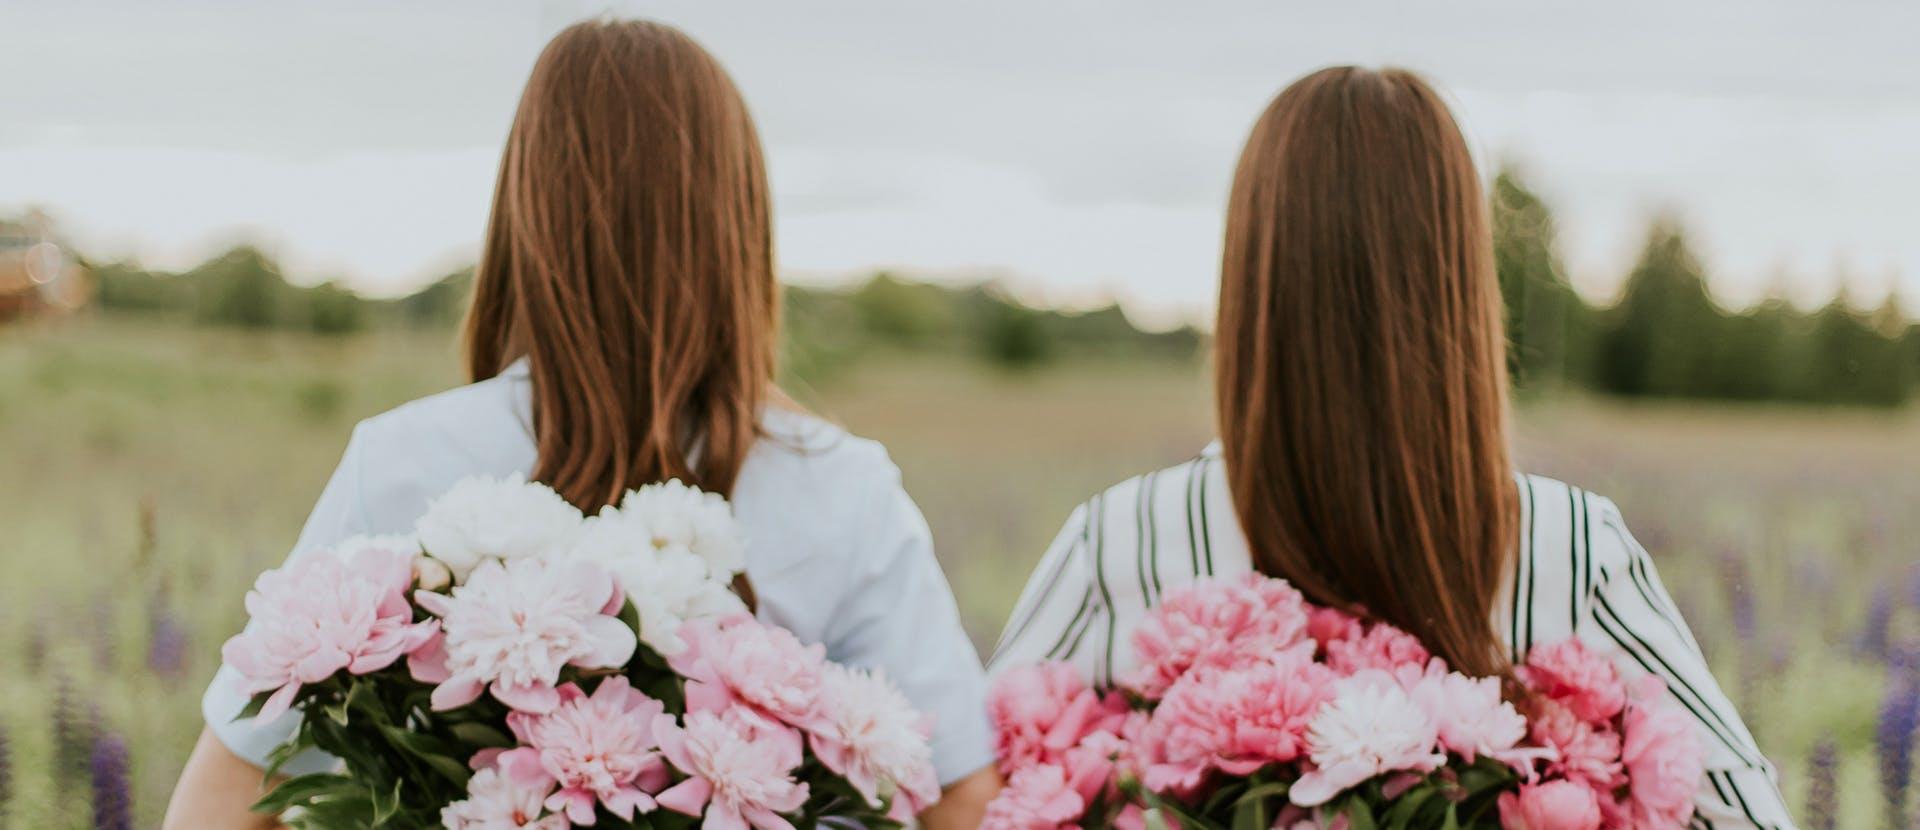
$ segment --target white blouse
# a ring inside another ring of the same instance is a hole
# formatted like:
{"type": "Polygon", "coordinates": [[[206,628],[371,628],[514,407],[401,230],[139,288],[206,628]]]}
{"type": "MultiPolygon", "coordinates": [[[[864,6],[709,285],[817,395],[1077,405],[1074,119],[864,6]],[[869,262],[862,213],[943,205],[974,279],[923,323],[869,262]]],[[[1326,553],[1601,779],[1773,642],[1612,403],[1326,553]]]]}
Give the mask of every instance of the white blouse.
{"type": "MultiPolygon", "coordinates": [[[[756,442],[739,475],[731,502],[748,535],[747,566],[762,620],[786,627],[804,641],[824,643],[830,659],[853,666],[881,668],[935,724],[932,755],[943,785],[983,768],[993,761],[982,667],[963,626],[922,515],[902,487],[900,474],[882,446],[805,414],[769,409],[762,416],[766,437],[756,442]]],[[[356,534],[408,533],[431,499],[466,475],[530,474],[537,456],[530,426],[530,382],[525,363],[515,363],[499,376],[412,402],[360,423],[293,549],[326,546],[356,534]]],[[[269,725],[233,719],[246,703],[233,670],[223,666],[202,699],[205,721],[230,750],[257,765],[292,734],[298,718],[288,715],[269,725]]],[[[314,752],[282,768],[291,775],[327,769],[332,759],[314,752]]]]}
{"type": "MultiPolygon", "coordinates": [[[[1494,624],[1517,661],[1534,645],[1576,636],[1631,677],[1653,672],[1665,680],[1676,701],[1692,714],[1708,752],[1707,771],[1696,794],[1696,826],[1791,828],[1793,823],[1777,787],[1774,770],[1711,675],[1695,641],[1660,582],[1646,551],[1629,535],[1615,505],[1608,499],[1546,477],[1520,476],[1524,549],[1502,591],[1494,624]]],[[[1068,660],[1090,679],[1104,682],[1127,672],[1135,662],[1128,643],[1135,627],[1164,592],[1202,577],[1241,575],[1253,569],[1248,543],[1237,521],[1217,443],[1187,463],[1122,482],[1079,507],[1036,568],[1004,630],[991,669],[1046,660],[1068,660]]]]}

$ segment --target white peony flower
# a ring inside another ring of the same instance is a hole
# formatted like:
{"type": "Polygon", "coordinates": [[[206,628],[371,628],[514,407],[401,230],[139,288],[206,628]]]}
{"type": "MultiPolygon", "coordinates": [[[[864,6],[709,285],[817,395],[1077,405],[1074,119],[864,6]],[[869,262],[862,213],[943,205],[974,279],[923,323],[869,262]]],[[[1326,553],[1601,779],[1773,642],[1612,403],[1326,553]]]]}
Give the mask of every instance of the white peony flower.
{"type": "Polygon", "coordinates": [[[480,476],[464,478],[429,504],[427,512],[416,522],[416,534],[425,551],[448,566],[457,582],[463,581],[472,570],[487,559],[547,558],[563,552],[582,522],[581,512],[550,488],[515,475],[502,479],[480,476]]]}
{"type": "Polygon", "coordinates": [[[863,671],[828,662],[822,669],[820,695],[820,723],[808,730],[815,755],[831,770],[843,776],[872,805],[878,806],[881,797],[891,794],[904,801],[908,816],[939,799],[940,789],[928,741],[932,725],[879,670],[863,671]]]}
{"type": "Polygon", "coordinates": [[[1318,711],[1308,727],[1307,745],[1314,767],[1302,775],[1288,792],[1293,804],[1311,808],[1327,802],[1340,793],[1382,773],[1407,770],[1429,772],[1445,763],[1446,757],[1438,751],[1439,729],[1421,706],[1417,705],[1392,675],[1380,670],[1366,670],[1336,682],[1334,698],[1318,711]]]}
{"type": "Polygon", "coordinates": [[[745,536],[727,501],[719,495],[705,492],[676,480],[652,484],[627,493],[619,511],[645,528],[651,545],[657,550],[681,549],[700,556],[720,581],[729,581],[744,569],[745,536]]]}
{"type": "Polygon", "coordinates": [[[662,656],[672,656],[684,650],[685,644],[679,633],[683,622],[698,618],[745,613],[745,603],[712,573],[707,561],[681,546],[655,547],[649,527],[634,514],[609,507],[587,520],[571,551],[574,556],[598,564],[611,572],[639,613],[640,639],[662,656]]]}
{"type": "Polygon", "coordinates": [[[616,615],[621,605],[614,578],[604,569],[590,562],[569,560],[553,562],[521,558],[503,563],[489,560],[474,570],[466,584],[453,588],[451,595],[417,590],[413,596],[420,607],[440,618],[441,637],[410,655],[409,669],[415,681],[437,684],[430,701],[436,712],[467,705],[487,691],[514,710],[542,715],[561,702],[555,687],[566,664],[589,669],[624,667],[636,648],[635,634],[616,615]]]}
{"type": "Polygon", "coordinates": [[[564,815],[542,816],[547,792],[539,788],[521,785],[497,768],[490,767],[476,771],[468,781],[468,798],[448,805],[441,812],[442,825],[450,830],[565,830],[571,826],[564,815]]]}

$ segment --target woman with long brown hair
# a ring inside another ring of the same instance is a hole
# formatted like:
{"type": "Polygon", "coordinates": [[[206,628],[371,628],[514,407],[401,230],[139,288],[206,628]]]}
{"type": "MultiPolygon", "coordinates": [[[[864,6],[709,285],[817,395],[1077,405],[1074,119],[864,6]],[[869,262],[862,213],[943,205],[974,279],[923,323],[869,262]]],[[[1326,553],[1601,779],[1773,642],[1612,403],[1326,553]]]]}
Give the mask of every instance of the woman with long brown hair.
{"type": "Polygon", "coordinates": [[[1532,645],[1575,636],[1631,674],[1656,673],[1695,719],[1710,755],[1695,805],[1708,826],[1790,826],[1771,768],[1710,674],[1694,641],[1612,501],[1556,480],[1514,473],[1510,465],[1503,312],[1492,261],[1485,192],[1463,137],[1440,96],[1411,72],[1342,67],[1316,72],[1283,90],[1257,122],[1241,156],[1229,198],[1214,360],[1219,441],[1186,463],[1120,483],[1077,509],[1024,590],[993,659],[996,667],[1050,659],[1071,661],[1093,679],[1107,681],[1131,667],[1130,632],[1164,592],[1193,579],[1257,571],[1289,580],[1310,599],[1397,625],[1461,671],[1505,677],[1532,645]]]}
{"type": "MultiPolygon", "coordinates": [[[[920,817],[928,827],[971,827],[997,785],[984,712],[982,672],[933,552],[927,527],[883,448],[797,410],[773,384],[779,290],[775,282],[768,180],[752,118],[726,72],[695,42],[670,27],[648,22],[609,21],[578,24],[559,34],[540,56],[520,103],[501,165],[466,332],[466,359],[472,384],[408,404],[358,424],[295,549],[330,545],[353,535],[408,532],[431,498],[465,476],[525,474],[588,511],[616,502],[630,488],[674,478],[729,497],[748,534],[747,581],[738,586],[762,617],[826,647],[829,658],[851,665],[881,667],[934,722],[933,757],[947,796],[920,817]]],[[[295,717],[264,725],[235,718],[246,702],[225,668],[204,696],[207,725],[177,787],[165,826],[196,829],[272,826],[273,817],[249,814],[269,751],[289,736],[295,717]]],[[[311,755],[279,767],[285,775],[325,769],[332,759],[311,755]]]]}

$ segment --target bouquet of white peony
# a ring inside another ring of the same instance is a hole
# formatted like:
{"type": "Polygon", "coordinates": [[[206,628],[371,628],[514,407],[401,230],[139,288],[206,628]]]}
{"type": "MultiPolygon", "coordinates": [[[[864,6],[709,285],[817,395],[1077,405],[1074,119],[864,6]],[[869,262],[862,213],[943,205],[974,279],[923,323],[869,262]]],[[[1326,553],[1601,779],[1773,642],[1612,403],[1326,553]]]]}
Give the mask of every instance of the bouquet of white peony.
{"type": "Polygon", "coordinates": [[[246,598],[250,625],[223,647],[223,659],[242,675],[252,701],[239,717],[299,717],[298,731],[275,755],[276,764],[314,747],[342,760],[340,771],[299,776],[280,784],[255,806],[300,827],[565,828],[575,826],[786,830],[826,823],[897,827],[939,796],[928,740],[931,725],[882,674],[838,666],[782,628],[758,622],[729,587],[743,567],[744,539],[725,499],[676,482],[644,487],[594,516],[585,516],[548,487],[516,479],[465,479],[432,503],[411,537],[359,537],[326,550],[303,552],[261,577],[246,598]]]}

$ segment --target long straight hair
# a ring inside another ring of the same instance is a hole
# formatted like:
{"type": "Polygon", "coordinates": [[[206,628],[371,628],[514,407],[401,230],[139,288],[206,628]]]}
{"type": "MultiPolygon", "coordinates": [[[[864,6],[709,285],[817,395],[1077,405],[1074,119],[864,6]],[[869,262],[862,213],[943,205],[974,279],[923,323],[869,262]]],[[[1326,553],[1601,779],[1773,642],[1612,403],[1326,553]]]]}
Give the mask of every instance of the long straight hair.
{"type": "Polygon", "coordinates": [[[1407,630],[1455,667],[1479,675],[1505,675],[1510,668],[1492,619],[1501,576],[1516,547],[1517,506],[1508,446],[1503,312],[1493,265],[1484,193],[1466,142],[1439,94],[1411,72],[1340,67],[1315,72],[1283,90],[1259,119],[1240,158],[1229,201],[1215,354],[1218,425],[1235,506],[1260,571],[1289,580],[1315,601],[1353,609],[1407,630]]]}
{"type": "Polygon", "coordinates": [[[773,273],[769,193],[761,146],[744,102],[727,74],[701,46],[671,27],[652,22],[603,20],[576,24],[557,35],[539,57],[515,115],[500,170],[465,334],[467,367],[474,381],[494,376],[516,358],[530,363],[537,460],[534,476],[585,510],[613,503],[632,487],[673,478],[729,495],[758,431],[758,412],[771,393],[777,325],[777,289],[773,273]]]}

